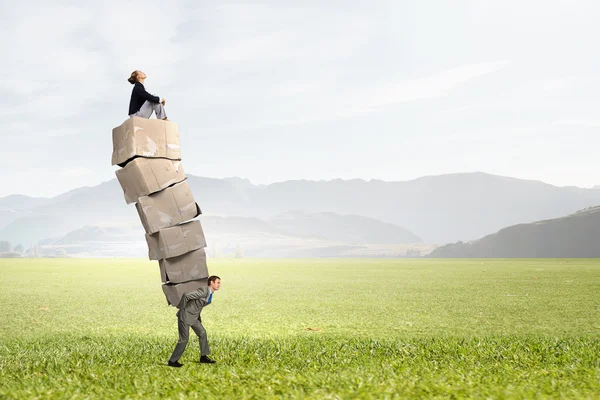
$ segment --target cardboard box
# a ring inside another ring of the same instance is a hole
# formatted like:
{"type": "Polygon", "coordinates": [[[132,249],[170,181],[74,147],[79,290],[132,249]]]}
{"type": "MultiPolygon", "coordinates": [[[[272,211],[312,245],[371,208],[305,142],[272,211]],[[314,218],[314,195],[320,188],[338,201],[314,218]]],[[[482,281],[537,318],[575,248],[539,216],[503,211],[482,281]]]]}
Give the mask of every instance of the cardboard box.
{"type": "Polygon", "coordinates": [[[205,279],[191,281],[183,283],[175,284],[170,283],[164,284],[162,286],[163,291],[166,297],[168,304],[173,305],[171,306],[179,307],[179,304],[184,293],[191,292],[199,289],[200,287],[207,286],[207,278],[205,279]]]}
{"type": "Polygon", "coordinates": [[[155,119],[149,119],[138,117],[130,117],[121,125],[113,129],[112,133],[113,139],[113,144],[112,165],[124,166],[128,161],[137,156],[148,157],[159,157],[177,160],[181,160],[178,125],[174,122],[155,119]]]}
{"type": "Polygon", "coordinates": [[[208,271],[206,259],[206,255],[204,249],[198,249],[176,257],[159,260],[159,264],[162,282],[180,283],[200,279],[208,278],[208,271]]]}
{"type": "Polygon", "coordinates": [[[148,158],[140,157],[132,160],[123,168],[116,171],[117,178],[124,192],[125,200],[127,204],[135,202],[140,198],[162,190],[175,183],[181,182],[186,179],[183,168],[180,161],[176,161],[163,158],[148,158]]]}
{"type": "Polygon", "coordinates": [[[139,198],[136,204],[136,208],[147,234],[152,234],[157,232],[161,229],[168,228],[192,219],[202,213],[194,199],[187,180],[153,194],[139,198]]]}
{"type": "Polygon", "coordinates": [[[179,256],[197,249],[204,248],[207,246],[204,234],[200,221],[196,220],[169,228],[162,229],[156,233],[151,235],[146,234],[146,239],[148,246],[150,260],[158,260],[166,258],[170,258],[179,256]]]}

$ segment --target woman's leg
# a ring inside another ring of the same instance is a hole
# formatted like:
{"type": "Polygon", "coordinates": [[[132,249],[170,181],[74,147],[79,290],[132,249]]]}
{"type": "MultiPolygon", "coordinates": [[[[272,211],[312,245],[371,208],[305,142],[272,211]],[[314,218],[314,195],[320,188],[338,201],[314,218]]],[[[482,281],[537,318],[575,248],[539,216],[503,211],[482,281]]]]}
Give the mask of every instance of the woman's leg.
{"type": "Polygon", "coordinates": [[[155,113],[157,119],[167,119],[167,116],[164,107],[161,103],[152,103],[153,109],[155,113]]]}
{"type": "Polygon", "coordinates": [[[157,103],[152,103],[148,101],[145,101],[139,111],[134,114],[133,115],[133,116],[145,118],[150,118],[154,109],[154,104],[156,104],[157,103]]]}

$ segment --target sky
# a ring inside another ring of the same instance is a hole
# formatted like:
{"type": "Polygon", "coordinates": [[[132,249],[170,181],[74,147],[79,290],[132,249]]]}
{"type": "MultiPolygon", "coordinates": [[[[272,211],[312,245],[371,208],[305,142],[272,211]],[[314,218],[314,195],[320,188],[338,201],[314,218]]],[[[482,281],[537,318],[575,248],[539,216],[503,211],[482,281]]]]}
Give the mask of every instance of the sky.
{"type": "Polygon", "coordinates": [[[132,87],[126,80],[135,68],[147,73],[146,90],[165,98],[168,117],[179,125],[184,170],[189,174],[217,178],[240,176],[258,185],[294,179],[324,180],[361,178],[403,182],[423,176],[478,171],[565,186],[591,187],[600,184],[600,115],[598,111],[600,65],[596,39],[600,36],[600,3],[592,1],[525,0],[385,1],[152,1],[33,1],[15,2],[0,0],[0,53],[0,131],[4,144],[0,154],[0,197],[15,193],[47,198],[81,186],[94,186],[115,177],[116,166],[111,166],[112,129],[125,121],[132,87]]]}

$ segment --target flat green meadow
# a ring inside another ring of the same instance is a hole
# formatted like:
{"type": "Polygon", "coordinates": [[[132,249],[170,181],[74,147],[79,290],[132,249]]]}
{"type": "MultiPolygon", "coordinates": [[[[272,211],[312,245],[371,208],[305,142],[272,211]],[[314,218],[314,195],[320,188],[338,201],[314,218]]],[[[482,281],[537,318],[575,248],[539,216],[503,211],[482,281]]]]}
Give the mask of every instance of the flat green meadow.
{"type": "Polygon", "coordinates": [[[209,271],[222,277],[222,288],[201,315],[217,365],[198,364],[199,346],[193,331],[180,370],[165,366],[177,339],[176,309],[167,305],[161,287],[157,261],[122,259],[0,259],[0,398],[138,398],[226,398],[230,399],[297,398],[333,399],[360,398],[600,398],[600,259],[472,260],[406,259],[313,259],[287,260],[209,259],[209,271]]]}

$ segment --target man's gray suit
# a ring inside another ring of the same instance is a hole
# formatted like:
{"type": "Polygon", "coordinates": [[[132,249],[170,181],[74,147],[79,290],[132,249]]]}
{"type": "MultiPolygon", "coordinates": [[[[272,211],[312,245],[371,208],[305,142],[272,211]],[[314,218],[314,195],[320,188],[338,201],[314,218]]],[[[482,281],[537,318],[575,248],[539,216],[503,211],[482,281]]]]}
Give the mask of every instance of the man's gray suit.
{"type": "Polygon", "coordinates": [[[189,327],[191,327],[199,338],[200,348],[200,355],[203,356],[210,354],[206,331],[201,322],[200,313],[205,306],[209,305],[208,300],[211,292],[208,286],[204,286],[195,291],[186,293],[183,295],[179,305],[179,311],[177,312],[178,322],[179,340],[170,359],[171,362],[178,361],[182,355],[189,341],[189,327]]]}

